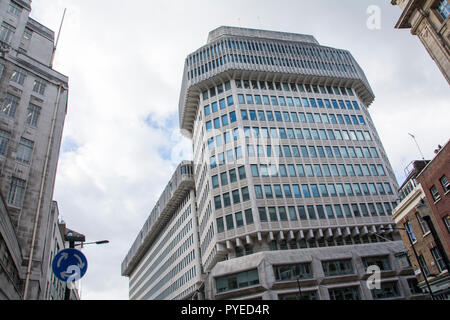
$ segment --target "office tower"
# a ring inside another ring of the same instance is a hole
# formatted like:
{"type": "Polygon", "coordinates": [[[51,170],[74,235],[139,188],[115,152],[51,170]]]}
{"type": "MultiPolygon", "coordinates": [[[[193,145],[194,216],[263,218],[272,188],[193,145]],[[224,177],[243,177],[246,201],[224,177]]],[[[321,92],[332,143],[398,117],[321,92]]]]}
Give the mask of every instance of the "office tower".
{"type": "Polygon", "coordinates": [[[395,261],[395,254],[403,252],[404,248],[397,234],[393,232],[391,214],[397,198],[397,182],[368,110],[375,97],[362,70],[348,51],[322,46],[313,36],[237,28],[221,27],[210,33],[207,45],[187,56],[180,100],[180,126],[185,135],[192,138],[194,154],[194,170],[197,198],[207,198],[206,204],[197,210],[200,229],[200,238],[202,265],[207,276],[205,284],[207,299],[249,298],[290,299],[298,293],[296,281],[298,277],[305,298],[318,299],[406,297],[411,294],[403,278],[398,275],[402,272],[395,261]],[[375,263],[392,276],[377,290],[371,292],[364,283],[366,267],[375,263]]]}
{"type": "Polygon", "coordinates": [[[180,300],[197,296],[202,284],[201,270],[199,254],[198,227],[196,212],[196,203],[192,161],[183,161],[176,170],[128,253],[122,264],[122,275],[129,277],[129,297],[133,300],[180,300]]]}
{"type": "Polygon", "coordinates": [[[420,40],[430,55],[437,65],[447,81],[450,83],[450,30],[449,26],[450,4],[449,0],[430,0],[422,1],[410,0],[404,1],[392,0],[391,3],[400,7],[402,13],[395,27],[399,29],[410,29],[412,34],[418,36],[420,40]]]}
{"type": "Polygon", "coordinates": [[[411,294],[406,277],[414,277],[412,268],[405,261],[405,250],[391,217],[398,187],[390,164],[370,116],[368,108],[375,97],[362,70],[348,51],[322,46],[313,36],[233,27],[220,27],[209,34],[207,44],[189,55],[186,60],[179,106],[180,127],[183,134],[193,140],[193,167],[196,198],[202,286],[197,297],[209,299],[364,299],[409,298],[411,294]],[[381,286],[374,288],[366,286],[368,268],[375,265],[382,275],[381,286]]]}
{"type": "Polygon", "coordinates": [[[17,1],[11,0],[0,3],[0,151],[0,190],[4,200],[1,212],[3,220],[8,222],[1,225],[0,256],[2,263],[0,298],[13,299],[44,299],[53,284],[47,284],[51,265],[51,243],[56,240],[53,231],[55,227],[52,200],[56,172],[64,122],[67,109],[68,87],[68,78],[52,69],[52,63],[54,52],[54,32],[30,17],[31,1],[17,1]]]}

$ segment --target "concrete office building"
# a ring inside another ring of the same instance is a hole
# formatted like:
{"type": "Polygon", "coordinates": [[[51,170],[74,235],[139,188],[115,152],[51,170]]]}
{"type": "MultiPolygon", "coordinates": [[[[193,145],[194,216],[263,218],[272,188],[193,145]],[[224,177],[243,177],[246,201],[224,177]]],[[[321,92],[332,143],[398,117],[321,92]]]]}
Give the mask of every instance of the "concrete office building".
{"type": "MultiPolygon", "coordinates": [[[[397,199],[395,177],[367,108],[374,101],[374,95],[362,70],[348,51],[322,46],[313,36],[233,27],[221,27],[209,33],[208,44],[187,56],[179,105],[180,127],[184,135],[192,139],[194,160],[193,165],[199,237],[200,262],[204,284],[199,290],[206,299],[295,299],[301,297],[308,299],[404,299],[413,296],[407,280],[414,277],[398,232],[394,231],[391,215],[397,199]],[[382,275],[381,288],[372,291],[366,286],[367,266],[378,265],[382,275]]],[[[143,293],[140,298],[159,298],[143,293]]]]}
{"type": "Polygon", "coordinates": [[[449,20],[450,10],[450,0],[392,0],[390,4],[399,6],[403,11],[395,27],[399,29],[410,29],[412,35],[417,35],[429,54],[435,62],[446,79],[450,84],[450,24],[449,20]]]}
{"type": "Polygon", "coordinates": [[[196,211],[197,206],[196,201],[192,161],[184,161],[179,165],[134,243],[122,264],[122,275],[129,277],[129,297],[133,300],[175,300],[188,299],[198,295],[198,292],[202,285],[202,270],[200,264],[198,234],[198,227],[196,211]]]}
{"type": "Polygon", "coordinates": [[[47,283],[50,261],[50,243],[55,240],[52,231],[55,219],[52,213],[52,201],[56,171],[68,99],[68,78],[52,69],[53,62],[55,33],[30,17],[31,1],[27,0],[0,1],[0,168],[0,192],[3,196],[4,204],[1,214],[6,223],[1,231],[2,243],[2,270],[8,269],[1,276],[11,284],[7,287],[2,285],[0,291],[0,299],[43,299],[48,296],[47,283]]]}

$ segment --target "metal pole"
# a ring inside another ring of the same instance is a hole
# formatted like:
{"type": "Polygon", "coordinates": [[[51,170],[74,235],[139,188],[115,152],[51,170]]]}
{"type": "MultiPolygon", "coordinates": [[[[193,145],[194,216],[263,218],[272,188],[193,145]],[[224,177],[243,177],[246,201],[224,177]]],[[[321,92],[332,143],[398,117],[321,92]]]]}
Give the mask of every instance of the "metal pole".
{"type": "MultiPolygon", "coordinates": [[[[70,290],[67,282],[66,281],[65,296],[64,300],[70,300],[70,296],[71,290],[70,290]]],[[[70,249],[74,249],[75,247],[75,241],[71,240],[69,243],[69,247],[70,249]]]]}
{"type": "Polygon", "coordinates": [[[432,300],[435,300],[435,298],[430,285],[428,281],[427,275],[425,273],[420,262],[419,257],[415,248],[414,243],[413,243],[410,235],[408,230],[406,229],[404,230],[406,230],[408,234],[407,235],[411,245],[413,251],[416,259],[418,263],[420,269],[424,278],[426,284],[429,291],[430,297],[431,295],[432,300]]]}
{"type": "Polygon", "coordinates": [[[420,263],[418,255],[413,242],[410,235],[409,230],[405,228],[400,228],[396,227],[395,230],[402,230],[407,232],[407,236],[411,245],[412,249],[419,266],[419,270],[420,269],[423,276],[428,289],[430,295],[432,299],[432,300],[436,300],[432,291],[426,275],[420,263]]]}
{"type": "Polygon", "coordinates": [[[450,271],[449,260],[441,241],[435,229],[430,216],[427,215],[422,217],[422,218],[427,224],[429,228],[436,243],[436,246],[442,257],[444,261],[447,270],[450,271]]]}

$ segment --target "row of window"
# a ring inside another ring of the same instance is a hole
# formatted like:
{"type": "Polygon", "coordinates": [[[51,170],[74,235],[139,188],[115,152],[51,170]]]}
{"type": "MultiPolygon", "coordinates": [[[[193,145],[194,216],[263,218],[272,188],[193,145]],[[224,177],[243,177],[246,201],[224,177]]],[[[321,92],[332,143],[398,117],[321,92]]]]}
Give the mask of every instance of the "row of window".
{"type": "Polygon", "coordinates": [[[285,207],[272,207],[268,208],[262,207],[258,208],[259,221],[264,222],[292,221],[305,220],[330,219],[341,218],[349,218],[365,216],[384,216],[392,214],[392,205],[388,202],[383,203],[378,202],[376,203],[343,204],[325,205],[310,205],[292,206],[288,207],[287,211],[285,207]]]}
{"type": "MultiPolygon", "coordinates": [[[[234,290],[257,285],[260,283],[258,269],[253,269],[248,271],[216,278],[216,288],[217,294],[228,292],[234,290]]],[[[282,281],[313,278],[312,267],[310,263],[300,264],[273,267],[276,281],[282,281]]],[[[351,260],[337,260],[333,261],[326,261],[322,262],[322,267],[324,272],[327,277],[338,275],[352,274],[354,273],[351,260]]],[[[380,282],[380,288],[371,289],[372,296],[374,300],[398,297],[401,295],[399,290],[397,281],[380,282]]],[[[350,287],[344,287],[328,289],[331,300],[361,300],[359,286],[354,286],[350,287]]],[[[413,281],[407,281],[413,294],[419,293],[417,289],[417,282],[413,281]]],[[[309,293],[302,293],[303,298],[314,300],[318,298],[316,293],[307,292],[309,293]]],[[[284,294],[279,300],[286,300],[294,298],[284,294]]],[[[378,257],[377,259],[384,261],[388,260],[388,257],[378,257]]],[[[367,258],[362,258],[365,266],[367,265],[367,258]]]]}
{"type": "Polygon", "coordinates": [[[357,101],[344,100],[313,98],[301,97],[277,96],[273,95],[269,96],[268,95],[238,94],[238,100],[240,105],[255,105],[276,106],[303,107],[335,109],[350,110],[360,110],[360,107],[357,101]]]}
{"type": "MultiPolygon", "coordinates": [[[[306,177],[328,177],[365,176],[371,176],[371,171],[374,176],[386,176],[382,165],[337,165],[333,164],[329,165],[312,165],[308,164],[304,165],[300,165],[288,164],[286,170],[286,165],[280,164],[282,165],[251,165],[252,177],[306,177]]],[[[223,172],[217,175],[212,176],[212,186],[214,190],[220,186],[224,187],[237,181],[236,170],[234,169],[227,172],[223,172]]],[[[371,186],[367,188],[367,184],[363,184],[362,191],[365,195],[374,194],[376,195],[376,188],[371,186]]],[[[393,194],[392,189],[388,183],[385,184],[385,190],[378,187],[379,194],[393,194]]],[[[243,166],[239,168],[239,173],[240,177],[245,177],[245,167],[243,166]]],[[[361,194],[357,191],[356,194],[361,194]]]]}
{"type": "MultiPolygon", "coordinates": [[[[439,181],[445,194],[450,191],[450,183],[447,177],[445,175],[441,177],[439,181]]],[[[439,201],[441,198],[441,196],[435,184],[430,188],[430,192],[435,202],[439,201]]]]}
{"type": "MultiPolygon", "coordinates": [[[[271,145],[262,146],[256,145],[256,153],[253,145],[247,145],[247,156],[255,161],[273,157],[281,158],[283,155],[288,158],[292,157],[315,158],[334,158],[338,159],[343,158],[380,158],[376,148],[357,148],[340,146],[300,146],[300,149],[298,146],[280,145],[271,146],[271,145]]],[[[210,157],[210,167],[213,169],[226,163],[231,164],[236,160],[243,159],[243,154],[242,147],[239,146],[231,150],[214,155],[210,157]]],[[[360,175],[360,170],[356,168],[358,175],[360,175]]]]}
{"type": "Polygon", "coordinates": [[[232,203],[232,201],[234,205],[244,202],[251,200],[250,199],[249,187],[245,187],[240,190],[235,190],[231,192],[231,196],[229,192],[225,193],[222,196],[218,196],[214,197],[214,201],[215,209],[218,210],[224,208],[230,207],[232,203]],[[222,201],[223,198],[223,203],[222,201]]]}
{"type": "MultiPolygon", "coordinates": [[[[365,125],[367,124],[363,116],[335,114],[318,114],[306,113],[306,118],[304,113],[299,113],[297,118],[297,113],[293,112],[274,112],[275,118],[273,116],[272,111],[266,111],[265,114],[267,117],[267,121],[288,122],[318,123],[327,123],[349,125],[365,125]]],[[[264,111],[249,110],[241,109],[241,119],[245,121],[265,121],[264,111]]]]}
{"type": "MultiPolygon", "coordinates": [[[[312,60],[292,59],[291,56],[287,57],[281,57],[239,54],[224,54],[201,65],[190,69],[187,74],[188,80],[192,79],[226,64],[230,62],[243,63],[247,64],[260,65],[280,66],[294,68],[311,69],[327,71],[333,71],[351,73],[356,73],[357,71],[351,62],[346,63],[342,63],[335,61],[327,61],[322,59],[317,61],[312,60]]],[[[266,45],[263,42],[262,45],[266,45]]]]}
{"type": "MultiPolygon", "coordinates": [[[[284,165],[285,164],[275,165],[268,165],[263,164],[259,165],[251,165],[252,177],[289,177],[332,177],[330,176],[336,177],[343,176],[341,177],[353,176],[365,177],[372,176],[387,176],[382,165],[369,164],[371,165],[363,164],[362,165],[356,164],[355,165],[349,164],[346,165],[342,164],[317,164],[313,165],[309,164],[304,165],[300,164],[296,165],[292,164],[284,165]]],[[[213,187],[217,187],[217,184],[213,183],[213,187]]],[[[387,193],[392,194],[390,189],[387,193]]],[[[222,186],[224,184],[222,178],[222,186]]]]}
{"type": "MultiPolygon", "coordinates": [[[[20,98],[17,97],[11,94],[7,93],[3,103],[1,106],[0,113],[8,117],[13,118],[15,117],[18,105],[19,105],[20,98]]],[[[41,107],[30,103],[27,109],[27,116],[25,122],[29,125],[35,127],[37,126],[39,117],[41,112],[41,107]]]]}
{"type": "MultiPolygon", "coordinates": [[[[363,116],[332,114],[307,113],[285,112],[260,111],[250,110],[241,110],[241,116],[243,121],[273,121],[284,122],[303,123],[343,124],[344,125],[366,125],[366,122],[363,116]]],[[[329,130],[321,129],[325,134],[321,135],[321,139],[327,140],[328,139],[332,140],[339,139],[365,141],[363,140],[373,141],[368,131],[355,130],[345,131],[348,134],[345,136],[330,129],[329,130]],[[354,132],[350,137],[349,132],[354,132]],[[330,134],[328,138],[327,132],[330,134]]],[[[212,120],[206,121],[205,125],[207,133],[213,129],[219,129],[237,121],[236,112],[234,111],[230,113],[223,115],[212,120]]],[[[306,139],[311,139],[311,133],[307,137],[305,133],[306,139]]],[[[301,138],[298,139],[303,139],[303,134],[300,134],[301,138]]],[[[318,136],[314,139],[319,139],[319,134],[318,136]]],[[[305,129],[309,131],[311,129],[305,129]]]]}
{"type": "Polygon", "coordinates": [[[270,53],[286,54],[295,55],[313,58],[319,58],[333,60],[337,62],[350,62],[350,58],[347,52],[329,48],[325,48],[314,46],[301,46],[291,43],[275,43],[244,40],[232,39],[226,39],[205,48],[203,48],[197,52],[190,55],[186,61],[189,66],[204,61],[208,58],[219,54],[227,48],[230,50],[240,50],[270,53]]]}
{"type": "MultiPolygon", "coordinates": [[[[28,165],[31,161],[32,154],[34,146],[34,142],[29,140],[22,137],[19,142],[16,154],[16,160],[20,162],[28,165]]],[[[0,156],[5,156],[6,154],[11,135],[9,132],[0,129],[0,156]]]]}
{"type": "Polygon", "coordinates": [[[333,86],[313,85],[309,84],[291,83],[285,83],[265,81],[247,80],[235,80],[235,84],[237,89],[268,90],[285,91],[286,93],[293,92],[308,93],[336,95],[349,96],[353,97],[355,92],[350,88],[333,86]]]}
{"type": "Polygon", "coordinates": [[[249,210],[244,211],[244,213],[240,212],[238,212],[232,215],[227,215],[224,219],[223,217],[219,218],[216,220],[217,224],[217,229],[218,233],[223,233],[225,230],[225,222],[226,224],[226,230],[233,230],[233,229],[242,227],[246,225],[252,225],[254,222],[253,214],[251,209],[247,209],[249,210]]]}
{"type": "MultiPolygon", "coordinates": [[[[263,206],[258,208],[258,213],[260,222],[269,222],[309,220],[326,219],[345,218],[377,216],[384,216],[392,214],[392,208],[391,203],[387,202],[383,203],[380,202],[376,203],[343,204],[325,205],[289,206],[286,210],[285,206],[264,208],[263,206]]],[[[216,219],[218,233],[222,233],[226,231],[237,229],[246,225],[252,225],[254,221],[252,210],[248,208],[243,215],[242,211],[222,217],[216,219]]]]}
{"type": "Polygon", "coordinates": [[[292,185],[286,184],[281,185],[277,184],[273,185],[254,185],[256,199],[271,199],[308,198],[332,197],[357,196],[381,195],[392,194],[392,189],[389,183],[360,183],[362,184],[354,183],[340,183],[334,184],[303,184],[302,185],[296,184],[292,185]]]}
{"type": "MultiPolygon", "coordinates": [[[[11,81],[20,85],[23,86],[27,77],[28,77],[28,72],[24,69],[20,67],[16,66],[11,76],[10,81],[11,81]]],[[[33,85],[32,91],[41,95],[44,95],[47,87],[47,81],[39,77],[35,77],[33,85]]],[[[3,37],[7,32],[3,30],[10,30],[4,28],[3,24],[0,28],[0,41],[3,37]]],[[[4,68],[5,66],[3,61],[0,61],[0,75],[3,74],[4,68]]]]}

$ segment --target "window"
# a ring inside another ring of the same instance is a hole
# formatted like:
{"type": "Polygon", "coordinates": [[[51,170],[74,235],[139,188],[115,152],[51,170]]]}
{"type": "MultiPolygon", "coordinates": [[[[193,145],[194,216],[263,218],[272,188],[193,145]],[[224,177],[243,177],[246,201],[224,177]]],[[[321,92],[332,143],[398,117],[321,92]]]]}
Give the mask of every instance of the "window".
{"type": "Polygon", "coordinates": [[[245,187],[241,189],[242,195],[242,200],[243,202],[251,200],[250,199],[249,191],[248,187],[245,187]]]}
{"type": "Polygon", "coordinates": [[[440,180],[440,181],[445,193],[449,191],[450,191],[450,183],[447,177],[445,176],[443,176],[440,180]]]}
{"type": "Polygon", "coordinates": [[[26,181],[13,177],[12,176],[11,183],[8,195],[8,203],[15,206],[19,207],[21,206],[25,190],[26,181]]]}
{"type": "Polygon", "coordinates": [[[16,29],[12,26],[4,22],[3,23],[0,28],[0,41],[6,42],[6,43],[10,44],[12,40],[12,38],[14,34],[16,29]]]}
{"type": "MultiPolygon", "coordinates": [[[[45,80],[41,79],[35,79],[33,87],[33,91],[42,95],[44,95],[47,84],[45,80]]],[[[206,115],[206,112],[205,113],[206,115]]]]}
{"type": "Polygon", "coordinates": [[[23,85],[26,77],[27,77],[27,72],[23,69],[19,67],[17,67],[12,74],[11,78],[10,80],[17,83],[21,85],[23,85]]]}
{"type": "Polygon", "coordinates": [[[254,269],[249,271],[217,278],[216,283],[217,293],[222,293],[233,290],[247,287],[257,285],[259,284],[258,270],[254,269]]]}
{"type": "Polygon", "coordinates": [[[449,233],[450,233],[450,216],[447,216],[443,218],[445,224],[449,233]]]}
{"type": "Polygon", "coordinates": [[[429,232],[430,230],[428,225],[426,221],[423,219],[419,213],[416,213],[416,217],[418,221],[423,233],[425,234],[429,232]]]}
{"type": "Polygon", "coordinates": [[[302,264],[298,264],[286,265],[274,266],[274,272],[276,281],[287,281],[299,279],[309,279],[313,277],[312,269],[310,263],[306,263],[302,264]]]}
{"type": "Polygon", "coordinates": [[[341,288],[329,289],[330,300],[361,300],[361,297],[359,292],[359,288],[360,287],[357,286],[353,287],[345,287],[341,288]]]}
{"type": "Polygon", "coordinates": [[[266,222],[268,221],[266,208],[258,208],[259,217],[261,222],[266,222]]]}
{"type": "Polygon", "coordinates": [[[326,277],[336,276],[341,275],[353,274],[354,273],[351,260],[350,259],[348,260],[340,260],[326,261],[322,262],[323,269],[326,277]]]}
{"type": "Polygon", "coordinates": [[[24,138],[21,138],[18,149],[16,159],[17,161],[22,162],[28,164],[30,163],[32,151],[33,150],[34,142],[31,141],[24,138]]]}
{"type": "Polygon", "coordinates": [[[20,16],[22,12],[22,8],[14,3],[12,2],[10,2],[8,10],[8,12],[17,17],[19,17],[20,16]]]}
{"type": "Polygon", "coordinates": [[[18,104],[20,99],[17,97],[8,93],[7,94],[4,100],[1,110],[2,113],[9,117],[14,117],[17,109],[18,104]]]}
{"type": "Polygon", "coordinates": [[[450,4],[448,0],[441,0],[438,5],[437,10],[440,14],[444,20],[448,18],[450,14],[450,4]]]}
{"type": "Polygon", "coordinates": [[[6,155],[7,147],[10,137],[10,133],[0,129],[0,155],[6,155]]]}
{"type": "Polygon", "coordinates": [[[223,233],[225,231],[223,218],[219,218],[215,221],[217,221],[217,232],[219,233],[223,233]]]}
{"type": "Polygon", "coordinates": [[[279,294],[278,296],[278,300],[304,300],[302,301],[311,300],[318,300],[318,298],[317,291],[310,291],[306,292],[302,291],[301,293],[301,297],[300,297],[298,292],[293,293],[279,294]]]}
{"type": "Polygon", "coordinates": [[[409,288],[412,295],[423,294],[423,292],[418,285],[418,280],[416,278],[412,278],[407,280],[409,288]]]}
{"type": "Polygon", "coordinates": [[[439,193],[436,187],[437,186],[433,186],[430,190],[432,196],[435,202],[439,200],[441,199],[439,198],[441,198],[439,193]]]}
{"type": "Polygon", "coordinates": [[[227,229],[227,230],[231,230],[234,229],[234,223],[233,216],[231,215],[227,215],[225,221],[226,221],[227,229]]]}
{"type": "Polygon", "coordinates": [[[244,226],[244,221],[242,213],[243,212],[239,212],[235,214],[236,224],[236,228],[240,228],[240,227],[244,226]]]}
{"type": "Polygon", "coordinates": [[[245,217],[247,226],[248,225],[250,225],[254,223],[253,214],[251,209],[249,209],[245,211],[245,217]]]}
{"type": "Polygon", "coordinates": [[[377,300],[378,299],[382,299],[396,297],[400,296],[399,290],[398,287],[397,282],[383,282],[385,283],[381,283],[381,288],[379,289],[373,289],[372,292],[373,299],[377,300]]]}
{"type": "Polygon", "coordinates": [[[382,272],[383,271],[392,270],[389,260],[389,256],[377,256],[375,257],[366,257],[362,259],[364,265],[366,269],[371,266],[374,265],[378,266],[382,272]]]}
{"type": "Polygon", "coordinates": [[[443,272],[447,270],[445,263],[440,251],[437,247],[435,247],[430,250],[436,263],[438,266],[440,272],[443,272]]]}
{"type": "Polygon", "coordinates": [[[41,108],[35,105],[31,104],[30,104],[27,110],[27,116],[26,123],[29,125],[36,127],[40,116],[41,108]]]}

